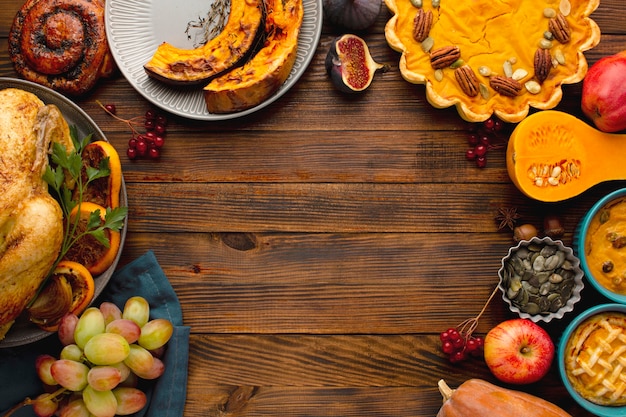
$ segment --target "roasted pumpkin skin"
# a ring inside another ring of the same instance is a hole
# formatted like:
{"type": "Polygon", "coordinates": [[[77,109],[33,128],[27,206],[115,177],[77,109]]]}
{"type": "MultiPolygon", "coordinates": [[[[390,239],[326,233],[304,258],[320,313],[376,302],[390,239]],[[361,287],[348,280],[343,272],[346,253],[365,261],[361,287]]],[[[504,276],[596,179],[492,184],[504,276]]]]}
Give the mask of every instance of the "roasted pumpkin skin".
{"type": "Polygon", "coordinates": [[[268,7],[265,32],[267,37],[264,46],[247,62],[243,66],[235,68],[223,75],[212,80],[204,89],[204,96],[208,111],[212,113],[230,113],[249,109],[259,104],[276,92],[289,76],[297,56],[298,38],[303,18],[303,9],[302,0],[268,0],[268,7]]]}
{"type": "Polygon", "coordinates": [[[450,390],[443,380],[439,382],[439,387],[444,397],[444,402],[436,417],[468,417],[491,416],[558,417],[571,417],[571,415],[559,407],[543,399],[524,392],[503,388],[480,379],[470,379],[461,384],[456,390],[450,390]]]}
{"type": "Polygon", "coordinates": [[[219,34],[202,46],[194,49],[188,49],[178,48],[166,42],[159,45],[153,56],[144,66],[146,73],[151,77],[175,87],[198,85],[203,85],[209,80],[245,62],[258,48],[262,43],[265,31],[265,5],[263,0],[233,0],[228,20],[224,28],[219,34]]]}

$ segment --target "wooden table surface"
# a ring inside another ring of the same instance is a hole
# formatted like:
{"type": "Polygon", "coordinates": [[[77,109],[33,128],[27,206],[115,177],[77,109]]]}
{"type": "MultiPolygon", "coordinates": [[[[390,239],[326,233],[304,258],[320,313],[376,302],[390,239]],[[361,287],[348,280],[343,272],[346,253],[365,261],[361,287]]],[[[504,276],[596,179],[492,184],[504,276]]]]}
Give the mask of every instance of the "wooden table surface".
{"type": "MultiPolygon", "coordinates": [[[[570,246],[574,228],[587,209],[603,194],[626,185],[620,182],[602,184],[567,202],[551,204],[540,203],[523,196],[508,179],[502,149],[489,151],[487,168],[479,169],[465,159],[469,127],[453,109],[435,110],[425,100],[424,87],[404,82],[398,70],[399,55],[387,46],[383,28],[390,15],[384,7],[375,26],[360,34],[368,43],[375,60],[391,64],[390,72],[378,73],[365,94],[348,96],[334,90],[324,70],[324,59],[332,39],[341,32],[326,24],[314,57],[303,77],[287,94],[265,109],[244,118],[215,122],[199,122],[171,115],[161,160],[128,160],[125,155],[130,130],[104,113],[94,102],[115,103],[120,117],[140,116],[153,107],[121,76],[101,82],[91,95],[76,101],[94,120],[121,154],[129,204],[128,230],[121,265],[152,249],[181,300],[185,324],[191,327],[189,371],[185,416],[434,416],[442,403],[436,382],[443,377],[453,387],[474,376],[496,382],[484,363],[475,359],[453,366],[440,351],[439,332],[477,315],[497,283],[500,261],[513,243],[511,232],[499,230],[494,219],[499,207],[518,207],[524,221],[540,226],[546,213],[559,214],[567,230],[563,240],[570,246]]],[[[590,64],[604,56],[626,49],[626,7],[622,0],[604,0],[592,16],[603,30],[600,45],[585,54],[590,64]]],[[[540,383],[515,388],[547,398],[575,416],[590,415],[573,403],[561,383],[555,366],[540,383]]],[[[0,0],[0,76],[16,77],[7,52],[7,32],[22,0],[0,0]]],[[[513,317],[498,296],[490,303],[475,332],[482,335],[499,322],[513,317]]],[[[557,108],[580,116],[581,84],[565,86],[563,100],[557,108]]],[[[587,286],[576,312],[603,301],[587,286]]],[[[544,326],[556,342],[572,314],[561,321],[544,326]]]]}

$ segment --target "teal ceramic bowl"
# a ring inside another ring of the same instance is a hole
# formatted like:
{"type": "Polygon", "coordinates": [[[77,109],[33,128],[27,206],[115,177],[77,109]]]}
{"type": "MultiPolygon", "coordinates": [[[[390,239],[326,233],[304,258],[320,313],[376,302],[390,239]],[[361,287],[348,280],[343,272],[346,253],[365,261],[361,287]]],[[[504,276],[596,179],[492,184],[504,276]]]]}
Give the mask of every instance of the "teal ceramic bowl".
{"type": "Polygon", "coordinates": [[[580,261],[580,266],[584,273],[586,279],[597,291],[610,300],[617,303],[626,304],[626,295],[615,292],[602,285],[593,275],[590,270],[585,254],[585,237],[589,230],[590,225],[594,217],[601,209],[614,200],[622,198],[626,198],[626,188],[622,188],[607,195],[594,204],[590,210],[588,211],[579,224],[574,235],[573,248],[576,255],[580,261]]]}
{"type": "Polygon", "coordinates": [[[585,399],[574,389],[566,375],[565,366],[565,352],[567,343],[570,338],[578,326],[587,319],[597,314],[605,312],[618,312],[626,314],[626,305],[612,303],[610,304],[604,304],[593,307],[583,312],[572,321],[565,330],[560,340],[558,350],[558,363],[561,380],[571,397],[583,408],[597,416],[602,417],[622,417],[626,416],[626,406],[604,406],[596,404],[585,399]]]}

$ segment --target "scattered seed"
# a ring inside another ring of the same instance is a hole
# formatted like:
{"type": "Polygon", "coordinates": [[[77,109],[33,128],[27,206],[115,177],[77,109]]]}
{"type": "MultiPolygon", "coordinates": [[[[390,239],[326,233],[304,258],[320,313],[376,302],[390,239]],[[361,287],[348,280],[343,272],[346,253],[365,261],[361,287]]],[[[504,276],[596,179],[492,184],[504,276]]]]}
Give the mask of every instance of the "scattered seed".
{"type": "Polygon", "coordinates": [[[434,40],[432,37],[428,36],[422,41],[421,46],[422,50],[427,53],[430,52],[430,51],[434,45],[434,40]]]}
{"type": "Polygon", "coordinates": [[[410,0],[412,5],[417,8],[422,8],[423,4],[423,0],[410,0]]]}
{"type": "Polygon", "coordinates": [[[550,40],[543,38],[539,41],[539,47],[543,49],[551,49],[553,45],[553,42],[550,40]]]}
{"type": "Polygon", "coordinates": [[[455,69],[460,67],[464,65],[464,63],[465,63],[463,59],[458,59],[450,65],[450,68],[455,69]]]}
{"type": "Polygon", "coordinates": [[[440,4],[440,0],[432,0],[432,4],[433,8],[439,8],[440,4]]]}
{"type": "Polygon", "coordinates": [[[442,69],[438,69],[434,71],[434,76],[437,81],[442,81],[443,79],[444,74],[442,69]]]}
{"type": "Polygon", "coordinates": [[[511,76],[512,79],[519,81],[526,77],[528,75],[528,71],[522,68],[519,68],[515,70],[511,76]]]}
{"type": "Polygon", "coordinates": [[[569,0],[561,0],[559,6],[559,10],[563,16],[567,17],[571,12],[571,4],[569,0]]]}
{"type": "Polygon", "coordinates": [[[554,53],[554,57],[558,63],[558,64],[563,65],[565,65],[566,62],[564,53],[563,52],[561,49],[557,49],[554,53]]]}
{"type": "Polygon", "coordinates": [[[544,9],[543,12],[544,17],[548,18],[552,18],[556,16],[556,10],[552,8],[548,7],[544,9]]]}
{"type": "Polygon", "coordinates": [[[485,66],[480,66],[478,69],[479,74],[486,77],[490,76],[492,73],[491,69],[489,67],[485,66]]]}
{"type": "Polygon", "coordinates": [[[541,90],[541,85],[536,81],[534,80],[530,80],[525,83],[525,87],[528,92],[534,95],[539,93],[541,90]]]}
{"type": "Polygon", "coordinates": [[[479,86],[479,91],[481,95],[485,100],[489,99],[490,95],[489,88],[484,83],[480,83],[479,86]]]}
{"type": "Polygon", "coordinates": [[[543,35],[545,39],[549,40],[553,40],[554,36],[552,32],[548,30],[546,31],[545,31],[543,35]]]}
{"type": "Polygon", "coordinates": [[[503,69],[505,76],[510,78],[511,77],[513,73],[513,69],[512,64],[510,61],[511,60],[506,60],[503,65],[503,69]]]}

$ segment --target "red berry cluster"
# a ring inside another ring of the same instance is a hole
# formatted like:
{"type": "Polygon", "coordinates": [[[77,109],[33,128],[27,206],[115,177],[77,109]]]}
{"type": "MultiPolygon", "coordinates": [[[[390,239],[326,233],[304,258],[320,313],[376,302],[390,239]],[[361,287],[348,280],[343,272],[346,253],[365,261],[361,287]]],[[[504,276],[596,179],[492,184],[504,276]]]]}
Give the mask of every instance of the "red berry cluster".
{"type": "Polygon", "coordinates": [[[440,338],[442,345],[442,351],[447,354],[450,362],[455,363],[461,362],[465,360],[469,357],[477,357],[479,358],[483,356],[484,339],[480,336],[465,335],[456,328],[450,328],[440,333],[440,338]]]}
{"type": "Polygon", "coordinates": [[[122,119],[116,115],[116,106],[112,104],[103,105],[98,103],[106,112],[118,120],[126,123],[130,128],[132,133],[128,143],[128,147],[126,153],[129,159],[134,160],[142,157],[146,157],[152,159],[158,159],[161,154],[161,150],[165,142],[164,138],[167,130],[167,119],[164,115],[158,114],[152,110],[148,110],[143,117],[137,117],[130,119],[122,119]],[[144,131],[141,133],[137,130],[137,126],[142,127],[144,131]]]}
{"type": "Polygon", "coordinates": [[[487,154],[489,150],[501,147],[499,141],[503,140],[500,136],[505,126],[501,120],[493,116],[481,123],[474,123],[470,125],[468,140],[469,147],[466,152],[466,158],[470,161],[474,161],[477,167],[482,168],[486,167],[487,161],[487,154]]]}

